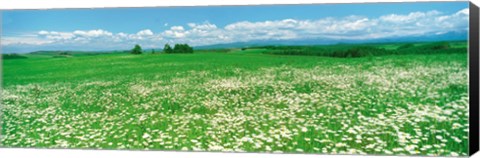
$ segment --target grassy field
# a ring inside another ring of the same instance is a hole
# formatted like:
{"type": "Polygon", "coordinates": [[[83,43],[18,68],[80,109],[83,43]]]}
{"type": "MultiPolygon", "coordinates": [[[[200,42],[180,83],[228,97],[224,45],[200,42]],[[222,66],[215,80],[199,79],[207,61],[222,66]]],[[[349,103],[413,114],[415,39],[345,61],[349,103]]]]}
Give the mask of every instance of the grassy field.
{"type": "MultiPolygon", "coordinates": [[[[3,60],[2,124],[0,145],[6,147],[71,148],[177,150],[211,151],[313,153],[348,154],[462,155],[466,156],[468,152],[468,76],[467,53],[409,54],[373,56],[353,58],[341,58],[317,56],[271,55],[264,49],[248,49],[227,52],[183,54],[149,54],[135,55],[118,53],[99,55],[69,56],[60,58],[46,57],[39,54],[24,55],[29,58],[3,60]]],[[[377,46],[396,50],[401,45],[389,44],[377,46]]]]}

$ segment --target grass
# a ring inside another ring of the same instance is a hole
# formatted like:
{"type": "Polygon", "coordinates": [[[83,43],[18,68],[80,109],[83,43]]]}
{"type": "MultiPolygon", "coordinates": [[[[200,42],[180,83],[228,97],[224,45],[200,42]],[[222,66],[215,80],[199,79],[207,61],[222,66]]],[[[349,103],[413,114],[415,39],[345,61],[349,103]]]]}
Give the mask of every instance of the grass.
{"type": "MultiPolygon", "coordinates": [[[[243,50],[238,49],[230,51],[218,50],[213,53],[206,51],[189,54],[150,54],[136,55],[117,53],[98,55],[69,56],[65,58],[41,57],[37,54],[23,55],[29,58],[3,61],[2,126],[0,146],[9,147],[70,148],[180,150],[209,151],[266,152],[352,154],[459,155],[467,156],[468,151],[468,79],[467,52],[387,55],[352,58],[336,58],[319,56],[279,55],[265,54],[270,49],[260,48],[243,50]]],[[[375,45],[397,50],[402,44],[375,45]]]]}

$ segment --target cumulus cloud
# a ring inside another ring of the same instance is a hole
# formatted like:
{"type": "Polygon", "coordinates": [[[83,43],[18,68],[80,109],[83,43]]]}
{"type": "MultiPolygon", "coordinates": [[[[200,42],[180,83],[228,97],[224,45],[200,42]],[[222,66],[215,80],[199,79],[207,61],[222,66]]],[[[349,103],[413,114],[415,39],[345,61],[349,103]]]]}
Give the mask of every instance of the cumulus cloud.
{"type": "Polygon", "coordinates": [[[72,33],[75,35],[85,37],[95,37],[108,36],[112,36],[113,34],[111,32],[100,29],[96,30],[91,30],[87,31],[77,30],[72,33]]]}
{"type": "Polygon", "coordinates": [[[40,39],[36,37],[3,37],[5,38],[1,38],[1,44],[5,46],[12,45],[40,45],[49,44],[54,42],[53,40],[41,39],[40,39]]]}
{"type": "MultiPolygon", "coordinates": [[[[468,18],[469,10],[466,8],[451,14],[445,14],[436,10],[425,12],[414,12],[407,14],[390,14],[377,17],[354,16],[349,16],[341,18],[323,18],[314,20],[288,19],[252,22],[250,21],[241,21],[233,23],[220,27],[214,24],[208,22],[198,23],[189,23],[184,26],[171,26],[167,29],[161,32],[155,33],[149,29],[141,30],[135,33],[123,33],[125,32],[113,33],[102,29],[92,30],[77,30],[70,32],[61,32],[42,30],[33,35],[28,35],[16,37],[2,37],[2,45],[6,46],[37,45],[50,45],[63,46],[67,47],[73,45],[95,48],[116,49],[123,49],[131,47],[131,44],[141,44],[145,47],[161,47],[166,43],[188,43],[195,46],[223,43],[252,41],[255,40],[278,40],[301,39],[343,39],[354,40],[377,39],[440,34],[457,31],[464,31],[468,30],[468,18]]],[[[162,25],[168,27],[168,22],[162,25]]]]}
{"type": "Polygon", "coordinates": [[[184,30],[183,26],[172,26],[170,29],[163,32],[162,35],[170,38],[181,38],[185,37],[185,28],[184,30]]]}
{"type": "Polygon", "coordinates": [[[47,39],[54,40],[65,40],[70,39],[74,37],[74,34],[69,32],[63,32],[49,31],[51,32],[47,31],[39,31],[38,34],[40,37],[43,37],[47,39]]]}
{"type": "Polygon", "coordinates": [[[152,30],[147,29],[146,30],[142,30],[137,33],[138,36],[151,36],[155,34],[151,31],[152,30]]]}
{"type": "Polygon", "coordinates": [[[409,23],[418,21],[420,19],[428,18],[432,16],[436,16],[440,14],[440,12],[436,11],[430,11],[430,12],[423,13],[425,12],[413,12],[407,15],[402,15],[392,14],[384,16],[382,16],[379,18],[380,20],[385,22],[400,23],[409,23]]]}

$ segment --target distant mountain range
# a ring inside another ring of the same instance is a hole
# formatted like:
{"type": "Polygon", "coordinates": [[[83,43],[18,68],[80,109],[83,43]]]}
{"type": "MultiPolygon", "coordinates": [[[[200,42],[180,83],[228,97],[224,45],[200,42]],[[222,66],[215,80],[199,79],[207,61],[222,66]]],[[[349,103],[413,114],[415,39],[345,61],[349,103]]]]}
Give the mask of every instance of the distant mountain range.
{"type": "Polygon", "coordinates": [[[450,41],[467,40],[468,36],[468,32],[448,32],[448,33],[436,35],[419,36],[405,37],[398,37],[377,39],[363,40],[355,40],[333,39],[312,39],[290,40],[263,40],[243,42],[227,43],[202,46],[197,46],[193,48],[197,49],[212,49],[233,48],[252,47],[256,46],[275,45],[327,45],[345,43],[355,44],[366,43],[384,43],[407,42],[419,42],[442,41],[450,41]]]}
{"type": "MultiPolygon", "coordinates": [[[[443,41],[454,41],[467,40],[468,36],[467,30],[462,32],[449,32],[444,34],[420,36],[400,37],[384,38],[380,39],[358,40],[334,39],[318,38],[320,39],[306,39],[284,40],[260,40],[244,42],[227,43],[210,45],[200,46],[195,46],[194,49],[216,49],[237,48],[250,47],[272,45],[319,45],[344,44],[350,44],[373,43],[385,43],[408,42],[420,42],[443,41]]],[[[15,48],[3,47],[2,49],[3,53],[16,53],[41,52],[32,47],[26,46],[27,47],[15,48]]],[[[82,51],[78,51],[82,49],[79,46],[79,50],[70,50],[71,53],[72,51],[79,52],[96,52],[100,53],[105,52],[118,52],[129,51],[127,50],[104,50],[82,51]]],[[[53,48],[44,51],[54,52],[63,51],[67,51],[60,48],[53,48]]],[[[145,48],[146,51],[153,49],[157,50],[161,50],[164,48],[145,48]]]]}

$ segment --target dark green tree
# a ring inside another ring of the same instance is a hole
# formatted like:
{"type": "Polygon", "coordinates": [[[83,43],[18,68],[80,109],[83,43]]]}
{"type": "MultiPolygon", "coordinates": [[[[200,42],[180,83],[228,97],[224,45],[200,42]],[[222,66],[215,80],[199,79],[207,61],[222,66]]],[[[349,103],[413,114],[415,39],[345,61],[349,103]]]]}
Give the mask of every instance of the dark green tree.
{"type": "Polygon", "coordinates": [[[185,44],[185,45],[187,49],[187,53],[193,53],[194,49],[193,51],[193,47],[192,47],[187,44],[185,44]]]}
{"type": "Polygon", "coordinates": [[[138,45],[134,45],[136,46],[132,49],[131,54],[142,54],[142,50],[141,46],[137,44],[138,45]]]}
{"type": "Polygon", "coordinates": [[[167,54],[173,53],[173,50],[169,44],[165,44],[164,48],[163,49],[164,53],[169,53],[167,54]]]}
{"type": "Polygon", "coordinates": [[[181,53],[182,51],[182,45],[180,44],[175,44],[173,49],[173,53],[181,53]]]}
{"type": "Polygon", "coordinates": [[[187,44],[175,44],[174,48],[173,49],[173,53],[193,53],[193,48],[191,47],[187,44]]]}

